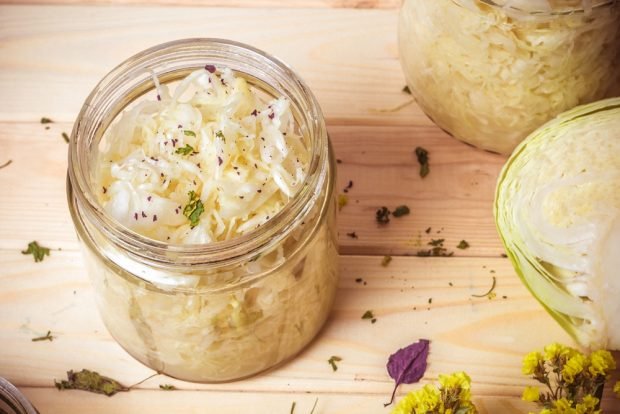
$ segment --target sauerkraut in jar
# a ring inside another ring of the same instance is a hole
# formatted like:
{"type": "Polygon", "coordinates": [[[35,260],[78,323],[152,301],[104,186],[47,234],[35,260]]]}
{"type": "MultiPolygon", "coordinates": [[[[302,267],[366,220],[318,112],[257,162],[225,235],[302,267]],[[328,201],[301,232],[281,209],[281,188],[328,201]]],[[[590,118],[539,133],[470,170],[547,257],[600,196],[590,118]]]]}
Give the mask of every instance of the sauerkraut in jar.
{"type": "Polygon", "coordinates": [[[607,0],[441,0],[426,1],[405,0],[400,13],[399,28],[399,49],[401,63],[411,91],[421,107],[436,124],[458,139],[487,150],[507,154],[532,131],[556,115],[577,105],[620,94],[620,2],[607,0]]]}
{"type": "Polygon", "coordinates": [[[74,128],[70,154],[68,193],[70,209],[80,239],[102,318],[113,337],[133,356],[153,369],[181,379],[202,382],[230,381],[256,374],[292,357],[314,338],[326,320],[334,299],[337,281],[337,249],[334,194],[335,164],[320,108],[310,91],[284,63],[248,46],[216,39],[193,39],[160,45],[134,56],[107,75],[88,98],[74,128]]]}

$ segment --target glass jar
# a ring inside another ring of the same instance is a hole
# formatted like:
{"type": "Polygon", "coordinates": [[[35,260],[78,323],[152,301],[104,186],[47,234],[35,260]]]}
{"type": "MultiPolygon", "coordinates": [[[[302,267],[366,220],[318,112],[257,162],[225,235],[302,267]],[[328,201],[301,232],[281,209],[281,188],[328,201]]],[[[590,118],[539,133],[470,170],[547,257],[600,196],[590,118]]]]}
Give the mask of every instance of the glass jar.
{"type": "Polygon", "coordinates": [[[218,39],[189,39],[159,45],[130,58],[104,77],[87,99],[79,115],[71,137],[67,186],[69,207],[81,245],[101,316],[110,333],[127,352],[151,368],[180,379],[201,382],[220,382],[240,379],[268,369],[292,357],[314,338],[326,320],[335,296],[337,281],[337,248],[334,158],[322,113],[313,94],[289,67],[273,57],[246,45],[218,39]],[[250,233],[229,240],[207,244],[175,245],[146,238],[122,226],[107,214],[97,200],[93,186],[99,144],[106,129],[123,109],[154,90],[153,73],[163,83],[176,82],[206,64],[228,67],[254,87],[270,95],[282,95],[288,98],[300,132],[310,143],[311,161],[304,184],[278,214],[250,233]]]}
{"type": "Polygon", "coordinates": [[[431,1],[405,0],[400,13],[399,26],[399,45],[400,59],[409,87],[420,106],[437,125],[458,139],[487,150],[507,154],[532,131],[556,115],[577,105],[620,94],[620,2],[613,0],[458,0],[435,0],[431,1]]]}
{"type": "Polygon", "coordinates": [[[0,377],[0,413],[5,414],[40,414],[36,409],[14,385],[4,378],[0,377]]]}

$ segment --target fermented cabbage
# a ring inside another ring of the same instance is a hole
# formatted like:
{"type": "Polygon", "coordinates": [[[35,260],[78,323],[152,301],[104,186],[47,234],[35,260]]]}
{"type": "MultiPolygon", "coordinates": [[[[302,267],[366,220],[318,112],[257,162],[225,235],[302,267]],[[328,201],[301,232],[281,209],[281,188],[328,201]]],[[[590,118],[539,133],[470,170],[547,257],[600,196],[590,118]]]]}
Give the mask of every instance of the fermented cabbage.
{"type": "Polygon", "coordinates": [[[457,138],[486,150],[509,154],[525,136],[554,116],[577,105],[616,95],[620,92],[620,3],[615,1],[535,0],[439,0],[427,1],[405,0],[400,14],[399,29],[399,43],[400,59],[408,84],[420,107],[442,128],[457,138]]]}
{"type": "Polygon", "coordinates": [[[119,121],[108,129],[101,142],[98,163],[98,182],[96,186],[101,203],[109,214],[126,227],[153,239],[179,244],[202,243],[225,240],[248,233],[275,216],[302,185],[308,168],[309,156],[307,139],[296,132],[289,101],[284,96],[266,101],[254,90],[250,89],[244,78],[235,76],[228,67],[218,72],[214,66],[195,71],[181,81],[172,94],[166,85],[157,85],[157,100],[144,100],[122,114],[119,121]],[[192,220],[188,217],[192,211],[191,201],[202,203],[192,220]]]}
{"type": "Polygon", "coordinates": [[[582,346],[620,350],[620,98],[614,98],[575,108],[562,114],[537,130],[517,147],[505,166],[499,178],[494,207],[497,226],[509,257],[524,283],[551,314],[582,346]]]}
{"type": "Polygon", "coordinates": [[[311,155],[311,137],[295,120],[287,97],[272,97],[229,69],[206,66],[180,81],[174,91],[158,83],[152,99],[141,98],[129,106],[103,135],[92,181],[104,211],[124,226],[148,238],[165,242],[165,253],[175,266],[146,259],[127,252],[101,228],[73,216],[84,246],[84,253],[103,321],[118,343],[137,359],[156,370],[181,379],[204,382],[228,381],[253,375],[293,356],[312,340],[326,320],[334,298],[337,284],[337,248],[335,219],[334,172],[326,161],[314,173],[323,177],[312,193],[312,200],[292,223],[266,243],[260,254],[244,251],[238,253],[243,260],[209,261],[176,266],[178,245],[199,248],[249,234],[258,226],[266,225],[303,186],[311,155]],[[193,191],[194,202],[201,201],[203,209],[196,222],[184,212],[193,191]]]}

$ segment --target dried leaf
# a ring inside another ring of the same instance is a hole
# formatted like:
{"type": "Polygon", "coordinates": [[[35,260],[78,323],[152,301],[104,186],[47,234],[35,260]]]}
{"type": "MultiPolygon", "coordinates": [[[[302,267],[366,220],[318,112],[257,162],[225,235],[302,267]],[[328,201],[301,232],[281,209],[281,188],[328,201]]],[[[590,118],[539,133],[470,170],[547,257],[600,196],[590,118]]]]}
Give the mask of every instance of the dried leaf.
{"type": "Polygon", "coordinates": [[[50,249],[39,245],[37,241],[33,241],[28,244],[27,250],[20,252],[25,255],[32,254],[35,262],[39,262],[43,261],[44,257],[50,255],[50,249]]]}
{"type": "Polygon", "coordinates": [[[169,384],[160,384],[159,387],[160,389],[165,390],[176,390],[178,389],[174,386],[169,384]]]}
{"type": "Polygon", "coordinates": [[[420,339],[419,341],[400,349],[390,356],[387,365],[387,369],[389,374],[395,381],[394,389],[390,401],[383,406],[389,405],[393,402],[396,390],[401,383],[409,384],[417,382],[423,377],[427,367],[427,360],[429,349],[430,341],[425,339],[420,339]]]}
{"type": "Polygon", "coordinates": [[[54,381],[55,386],[60,390],[71,389],[81,390],[111,396],[119,392],[126,392],[130,390],[130,388],[124,386],[115,380],[101,375],[96,372],[85,369],[83,369],[79,372],[75,372],[71,370],[67,372],[67,380],[54,381]]]}
{"type": "Polygon", "coordinates": [[[337,371],[338,367],[337,368],[336,362],[340,362],[342,359],[341,357],[335,356],[331,356],[328,360],[328,362],[331,366],[333,370],[333,371],[337,371]]]}
{"type": "Polygon", "coordinates": [[[470,247],[469,243],[465,240],[461,240],[457,246],[457,248],[462,249],[466,249],[470,247]]]}
{"type": "Polygon", "coordinates": [[[400,217],[406,215],[407,215],[411,212],[410,211],[409,207],[405,205],[401,205],[401,206],[396,207],[392,214],[395,217],[400,217]]]}
{"type": "Polygon", "coordinates": [[[415,153],[417,157],[418,162],[420,165],[420,177],[425,178],[423,177],[427,176],[430,171],[428,153],[428,151],[421,147],[417,147],[415,150],[415,153]]]}

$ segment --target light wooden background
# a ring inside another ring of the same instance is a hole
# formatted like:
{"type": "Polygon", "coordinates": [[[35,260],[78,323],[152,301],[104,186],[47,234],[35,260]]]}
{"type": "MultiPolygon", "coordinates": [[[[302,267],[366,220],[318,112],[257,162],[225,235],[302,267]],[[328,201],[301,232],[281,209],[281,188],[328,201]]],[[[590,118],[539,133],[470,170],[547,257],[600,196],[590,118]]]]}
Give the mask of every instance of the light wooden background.
{"type": "MultiPolygon", "coordinates": [[[[14,163],[0,171],[0,374],[18,386],[43,413],[288,413],[294,401],[297,413],[308,413],[318,397],[317,413],[382,413],[393,386],[384,366],[390,353],[420,338],[432,339],[429,369],[422,383],[435,380],[438,374],[464,370],[471,375],[480,413],[525,413],[535,408],[519,399],[523,387],[531,382],[520,373],[522,355],[551,341],[572,342],[522,286],[503,253],[493,224],[491,208],[495,180],[505,158],[471,148],[450,138],[430,122],[414,104],[395,112],[382,112],[408,101],[397,55],[396,30],[398,0],[237,0],[160,0],[149,6],[143,0],[10,2],[0,6],[0,165],[10,158],[14,163]],[[322,333],[298,358],[275,371],[240,382],[216,385],[186,383],[163,377],[152,378],[133,391],[110,398],[77,391],[58,392],[52,383],[70,369],[90,368],[130,385],[152,373],[127,355],[108,335],[98,317],[66,205],[65,186],[67,147],[60,134],[69,131],[83,101],[96,82],[119,62],[141,50],[161,42],[188,37],[221,37],[248,43],[272,53],[294,66],[315,92],[325,112],[330,133],[339,159],[339,191],[352,179],[349,203],[340,213],[341,281],[334,313],[322,333]],[[375,224],[374,211],[383,204],[391,208],[407,203],[413,213],[382,228],[375,224]],[[453,258],[420,258],[413,256],[432,238],[445,238],[445,246],[456,252],[453,258]],[[57,250],[41,264],[19,253],[32,239],[57,250]],[[430,151],[431,174],[421,181],[413,149],[420,145],[430,151]],[[488,290],[493,275],[497,277],[496,299],[470,297],[488,290]],[[58,338],[52,342],[30,342],[49,329],[58,338]],[[344,358],[334,373],[326,360],[334,354],[344,358]],[[368,308],[378,316],[376,325],[360,319],[368,308]],[[388,268],[379,265],[384,254],[396,256],[388,268]],[[55,121],[47,131],[38,121],[43,115],[55,121]],[[469,250],[454,249],[462,238],[472,244],[469,250]],[[160,391],[158,385],[175,384],[179,391],[160,391]],[[358,240],[345,236],[355,230],[358,240]],[[362,277],[368,284],[355,283],[362,277]]],[[[605,413],[620,413],[617,400],[605,399],[605,413]]],[[[400,395],[420,385],[404,385],[398,390],[400,395]]]]}

